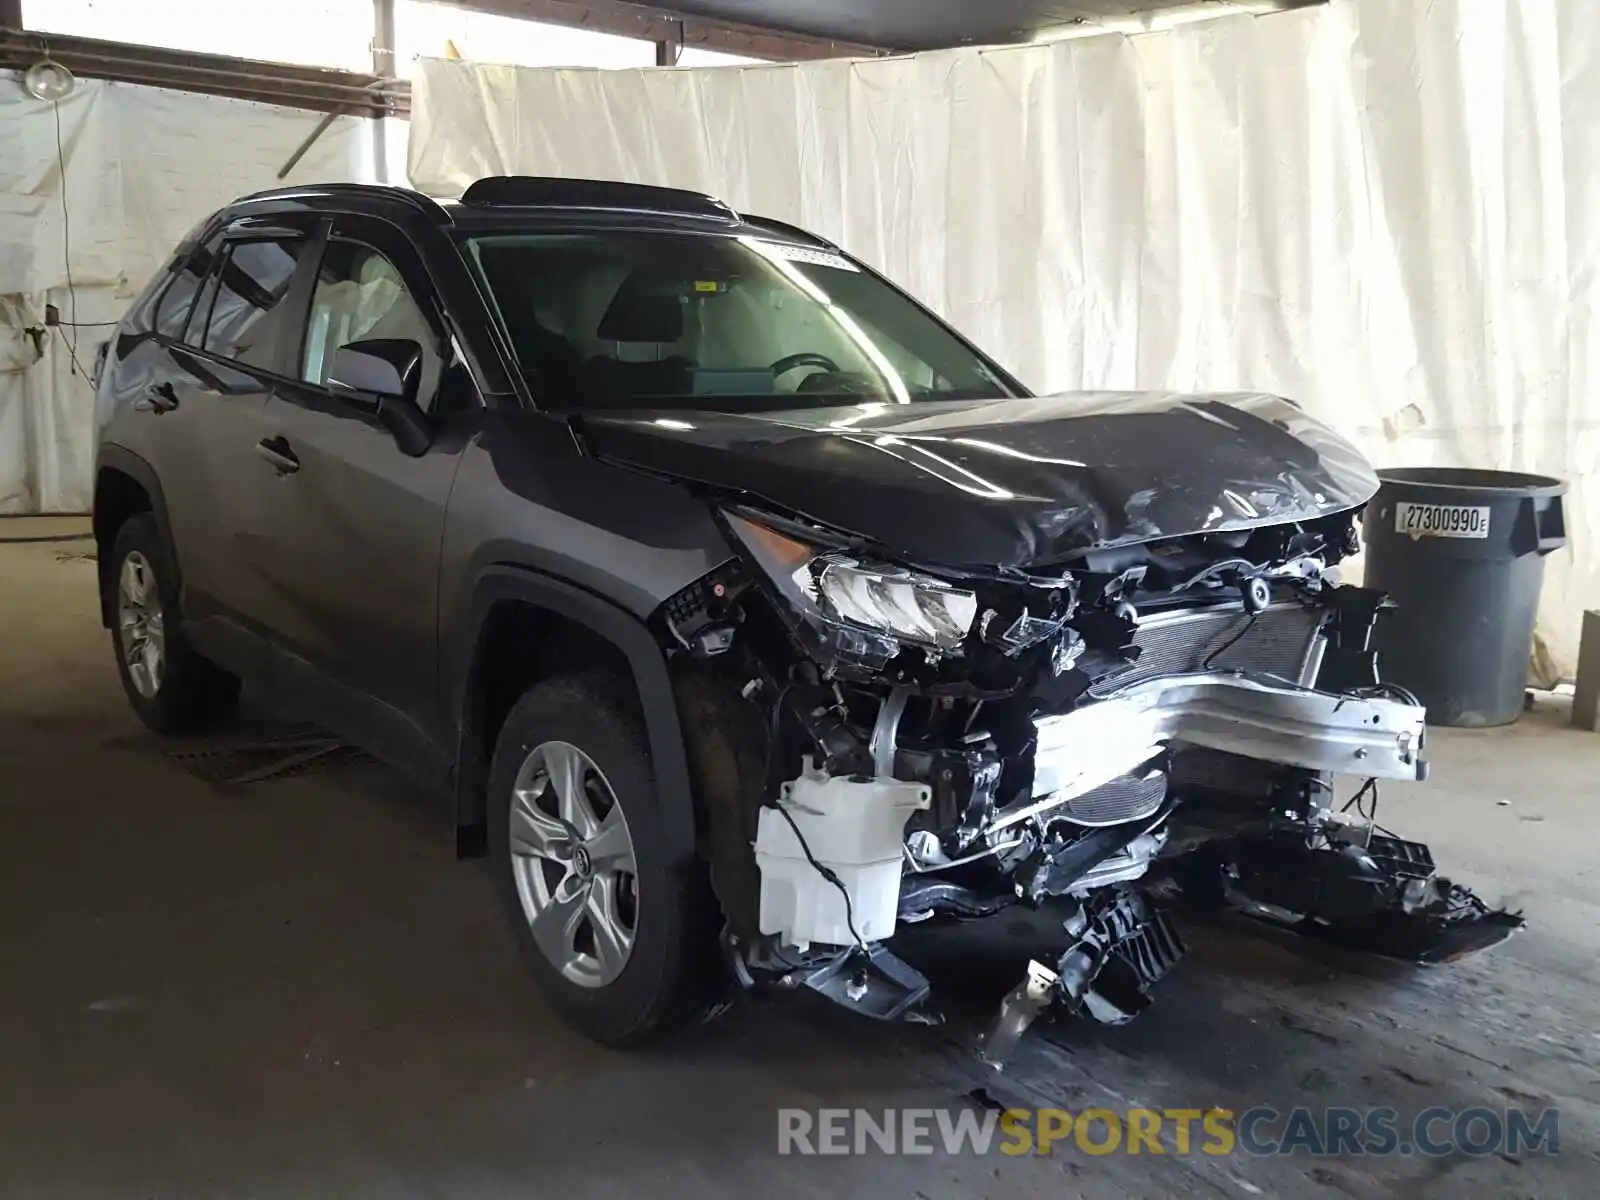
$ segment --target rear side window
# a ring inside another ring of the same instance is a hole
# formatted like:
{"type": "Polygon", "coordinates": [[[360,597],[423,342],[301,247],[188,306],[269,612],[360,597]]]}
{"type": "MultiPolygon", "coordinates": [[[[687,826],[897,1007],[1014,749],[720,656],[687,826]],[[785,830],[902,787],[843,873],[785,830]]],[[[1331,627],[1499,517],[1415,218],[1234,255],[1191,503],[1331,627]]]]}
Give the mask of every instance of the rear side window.
{"type": "MultiPolygon", "coordinates": [[[[287,316],[284,301],[305,243],[297,238],[229,242],[224,248],[225,257],[218,274],[203,341],[204,350],[250,365],[268,369],[277,368],[277,335],[287,316]]],[[[190,340],[195,341],[192,324],[190,340]]]]}
{"type": "Polygon", "coordinates": [[[210,242],[197,246],[173,275],[156,308],[153,325],[157,333],[177,339],[182,337],[196,298],[213,267],[220,240],[214,237],[210,242]]]}

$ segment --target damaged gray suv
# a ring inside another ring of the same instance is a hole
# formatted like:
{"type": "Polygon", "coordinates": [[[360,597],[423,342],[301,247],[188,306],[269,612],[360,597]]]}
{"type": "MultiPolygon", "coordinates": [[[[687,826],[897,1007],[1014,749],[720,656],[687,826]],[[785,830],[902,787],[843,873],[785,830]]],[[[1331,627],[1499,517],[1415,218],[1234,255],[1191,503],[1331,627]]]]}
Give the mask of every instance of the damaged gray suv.
{"type": "Polygon", "coordinates": [[[1356,451],[1289,402],[1263,395],[1080,394],[1039,397],[885,279],[825,240],[687,192],[589,181],[496,177],[444,206],[405,190],[340,184],[266,192],[235,203],[194,229],[121,323],[96,367],[101,427],[95,506],[103,612],[130,703],[162,733],[197,732],[228,713],[244,680],[452,796],[460,853],[488,855],[517,939],[537,980],[575,1025],[608,1043],[631,1043],[706,1015],[743,987],[782,981],[878,1019],[930,1019],[937,997],[890,940],[909,922],[980,918],[1023,904],[1057,914],[1061,933],[1005,1003],[987,1052],[997,1059],[1048,1003],[1115,1024],[1136,1015],[1183,950],[1171,913],[1237,907],[1254,917],[1381,954],[1432,961],[1498,942],[1521,923],[1438,875],[1427,850],[1332,802],[1335,779],[1416,781],[1425,775],[1424,712],[1412,695],[1379,679],[1370,639],[1385,598],[1335,578],[1376,479],[1356,451]]]}

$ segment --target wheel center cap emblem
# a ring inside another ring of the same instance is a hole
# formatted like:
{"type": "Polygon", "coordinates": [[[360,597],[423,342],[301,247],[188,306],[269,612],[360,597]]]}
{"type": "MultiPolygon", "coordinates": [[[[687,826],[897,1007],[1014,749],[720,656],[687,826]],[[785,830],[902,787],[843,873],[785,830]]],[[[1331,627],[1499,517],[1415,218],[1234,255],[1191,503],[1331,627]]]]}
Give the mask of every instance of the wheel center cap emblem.
{"type": "Polygon", "coordinates": [[[574,848],[573,857],[573,863],[576,873],[582,878],[588,878],[592,872],[592,861],[589,853],[585,847],[579,845],[574,848]]]}

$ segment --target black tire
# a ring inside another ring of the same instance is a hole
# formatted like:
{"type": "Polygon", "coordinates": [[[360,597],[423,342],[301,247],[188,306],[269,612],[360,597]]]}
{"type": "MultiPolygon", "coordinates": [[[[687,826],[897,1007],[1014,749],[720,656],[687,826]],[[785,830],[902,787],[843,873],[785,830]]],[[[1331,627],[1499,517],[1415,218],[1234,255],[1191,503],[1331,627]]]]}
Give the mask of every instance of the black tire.
{"type": "Polygon", "coordinates": [[[112,614],[111,640],[121,682],[128,700],[143,723],[161,735],[178,735],[199,732],[232,713],[239,699],[240,680],[201,656],[185,641],[174,570],[153,517],[147,513],[129,518],[117,531],[109,566],[103,576],[108,611],[112,614]],[[147,566],[160,604],[160,626],[165,649],[154,695],[146,695],[136,683],[125,652],[118,597],[124,569],[130,555],[138,555],[147,566]]]}
{"type": "Polygon", "coordinates": [[[543,681],[526,692],[508,714],[498,738],[489,777],[488,820],[490,863],[520,952],[542,990],[569,1023],[596,1041],[619,1048],[654,1041],[712,1014],[726,990],[727,975],[718,946],[720,923],[704,868],[697,858],[674,863],[663,848],[661,803],[639,719],[603,678],[585,677],[543,681]],[[565,977],[537,945],[517,890],[510,836],[513,789],[522,764],[537,747],[553,741],[569,743],[584,752],[604,776],[627,823],[637,866],[634,940],[622,972],[604,986],[584,986],[565,977]]]}

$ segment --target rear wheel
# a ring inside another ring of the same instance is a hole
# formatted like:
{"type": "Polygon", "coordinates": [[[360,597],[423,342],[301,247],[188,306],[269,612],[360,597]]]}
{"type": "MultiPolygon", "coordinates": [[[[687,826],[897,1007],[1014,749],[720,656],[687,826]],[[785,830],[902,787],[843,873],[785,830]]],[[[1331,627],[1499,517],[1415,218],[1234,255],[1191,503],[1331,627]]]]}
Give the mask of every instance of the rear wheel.
{"type": "Polygon", "coordinates": [[[673,862],[663,849],[660,804],[642,730],[635,716],[597,679],[566,679],[537,684],[513,707],[500,732],[490,776],[490,841],[492,866],[520,949],[543,990],[571,1023],[595,1039],[611,1045],[638,1044],[672,1031],[710,1012],[724,976],[717,951],[718,922],[701,865],[673,862]]]}
{"type": "Polygon", "coordinates": [[[194,733],[233,711],[240,692],[239,680],[196,653],[183,636],[174,574],[153,518],[143,513],[127,520],[117,532],[105,585],[111,592],[112,638],[121,682],[132,706],[145,725],[162,734],[194,733]]]}

